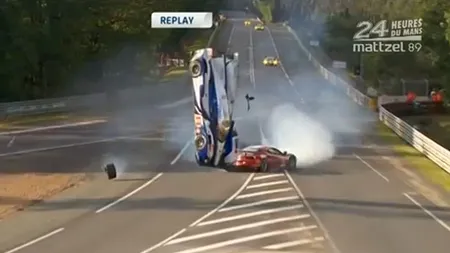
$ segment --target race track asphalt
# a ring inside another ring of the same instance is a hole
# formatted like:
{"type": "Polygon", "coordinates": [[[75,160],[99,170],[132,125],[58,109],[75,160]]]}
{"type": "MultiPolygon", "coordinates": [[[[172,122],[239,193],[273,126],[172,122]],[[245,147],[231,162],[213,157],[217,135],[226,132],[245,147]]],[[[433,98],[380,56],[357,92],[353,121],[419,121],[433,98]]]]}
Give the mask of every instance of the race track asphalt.
{"type": "MultiPolygon", "coordinates": [[[[217,206],[237,189],[248,176],[244,174],[229,174],[204,168],[199,168],[188,160],[184,160],[186,150],[181,148],[192,138],[192,111],[187,106],[191,100],[184,99],[191,96],[190,86],[185,82],[165,88],[154,88],[160,95],[138,109],[128,108],[109,115],[108,122],[76,127],[53,129],[42,131],[0,136],[0,164],[2,173],[19,173],[28,172],[45,173],[86,172],[93,180],[79,187],[68,190],[59,195],[0,222],[0,252],[137,252],[157,243],[217,206]],[[107,182],[106,175],[100,172],[102,165],[113,160],[120,167],[119,180],[107,182]],[[22,248],[20,246],[63,226],[64,232],[41,242],[22,248]],[[122,201],[121,198],[136,189],[135,194],[122,201]],[[106,210],[100,209],[111,203],[115,204],[106,210]]],[[[213,46],[220,47],[226,45],[229,35],[224,28],[213,46]]],[[[2,202],[19,203],[22,199],[2,199],[2,202]]]]}
{"type": "MultiPolygon", "coordinates": [[[[406,184],[407,178],[395,168],[388,161],[386,152],[367,147],[370,143],[363,143],[361,135],[357,134],[353,137],[348,133],[341,133],[336,156],[330,160],[303,171],[291,172],[291,176],[300,188],[304,198],[309,204],[331,237],[331,239],[340,252],[350,253],[365,252],[370,253],[419,252],[448,252],[450,247],[449,234],[450,209],[434,205],[412,187],[406,184]]],[[[345,98],[332,86],[324,81],[307,61],[307,57],[301,51],[292,35],[281,25],[271,25],[267,36],[272,37],[288,76],[294,83],[293,88],[301,92],[305,101],[321,92],[333,94],[333,102],[323,104],[324,110],[329,111],[335,111],[352,123],[354,115],[363,119],[367,119],[365,114],[356,105],[349,109],[348,104],[338,101],[345,98]],[[309,85],[318,85],[317,89],[311,95],[309,85]],[[335,110],[334,106],[341,106],[346,108],[335,110]],[[306,75],[306,79],[301,78],[306,75]]]]}
{"type": "MultiPolygon", "coordinates": [[[[10,154],[0,157],[0,164],[11,172],[32,171],[87,171],[100,178],[81,187],[71,189],[14,217],[0,222],[0,251],[7,253],[64,252],[133,253],[162,252],[166,253],[227,252],[263,250],[270,252],[277,250],[294,252],[391,253],[447,252],[450,247],[448,222],[450,212],[444,208],[437,208],[405,184],[395,169],[370,148],[362,147],[360,134],[336,131],[335,136],[339,143],[336,156],[310,168],[288,172],[279,171],[268,174],[230,173],[198,167],[189,160],[190,148],[183,149],[190,139],[189,108],[185,106],[174,106],[162,111],[158,109],[142,110],[115,118],[112,122],[68,129],[50,130],[44,135],[30,133],[16,137],[17,145],[15,152],[25,150],[67,145],[58,149],[22,154],[10,154]],[[126,165],[126,171],[118,181],[108,181],[96,173],[106,159],[105,155],[126,165]],[[175,143],[169,143],[174,136],[182,140],[175,143]],[[139,135],[147,138],[132,138],[128,135],[139,135]],[[69,145],[85,141],[83,145],[69,145]],[[156,122],[157,115],[164,115],[156,122]]],[[[220,48],[228,48],[229,53],[238,51],[240,56],[240,91],[235,112],[242,145],[261,143],[260,130],[265,114],[278,104],[287,102],[312,112],[326,110],[344,113],[335,107],[346,106],[347,99],[332,88],[317,74],[286,29],[280,25],[271,25],[264,31],[255,32],[252,27],[244,27],[245,14],[240,13],[227,13],[229,19],[214,45],[220,48]],[[283,61],[282,67],[266,68],[261,63],[264,56],[277,56],[283,61]],[[307,104],[319,93],[325,94],[327,103],[307,104]],[[256,97],[249,112],[243,96],[247,93],[256,97]]],[[[351,122],[360,112],[360,108],[349,106],[344,114],[351,122]]],[[[5,137],[1,143],[10,141],[5,137]]]]}

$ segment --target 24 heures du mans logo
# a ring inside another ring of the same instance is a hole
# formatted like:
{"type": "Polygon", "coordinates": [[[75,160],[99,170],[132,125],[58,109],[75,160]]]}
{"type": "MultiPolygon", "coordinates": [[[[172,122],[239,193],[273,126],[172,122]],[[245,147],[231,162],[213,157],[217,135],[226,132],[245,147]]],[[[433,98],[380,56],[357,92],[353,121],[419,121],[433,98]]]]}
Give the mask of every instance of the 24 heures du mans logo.
{"type": "Polygon", "coordinates": [[[401,20],[392,21],[382,20],[374,25],[369,21],[362,21],[357,24],[357,28],[360,29],[353,37],[354,42],[353,45],[353,52],[366,53],[392,53],[396,52],[400,53],[411,52],[419,52],[422,47],[421,41],[422,39],[422,18],[417,19],[401,20]]]}

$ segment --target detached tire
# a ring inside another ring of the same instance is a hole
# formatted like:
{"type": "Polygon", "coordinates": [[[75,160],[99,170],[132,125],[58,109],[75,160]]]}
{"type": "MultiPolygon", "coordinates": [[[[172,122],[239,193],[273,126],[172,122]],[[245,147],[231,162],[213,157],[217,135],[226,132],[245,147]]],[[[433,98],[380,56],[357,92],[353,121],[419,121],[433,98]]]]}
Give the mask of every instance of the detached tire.
{"type": "Polygon", "coordinates": [[[296,169],[297,160],[295,156],[293,155],[292,155],[289,157],[287,169],[289,170],[293,170],[296,169]]]}
{"type": "Polygon", "coordinates": [[[111,163],[112,164],[107,164],[104,170],[105,170],[105,171],[107,175],[109,180],[115,179],[117,176],[117,171],[115,165],[111,163]]]}
{"type": "Polygon", "coordinates": [[[259,172],[268,172],[269,168],[268,163],[266,158],[264,158],[261,162],[261,164],[259,168],[259,172]]]}

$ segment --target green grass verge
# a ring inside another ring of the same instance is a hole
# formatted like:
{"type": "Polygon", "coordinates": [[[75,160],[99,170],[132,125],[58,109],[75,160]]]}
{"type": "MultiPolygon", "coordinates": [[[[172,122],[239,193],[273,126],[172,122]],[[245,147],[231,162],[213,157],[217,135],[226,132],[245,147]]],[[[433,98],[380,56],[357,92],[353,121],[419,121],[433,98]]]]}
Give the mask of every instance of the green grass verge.
{"type": "Polygon", "coordinates": [[[380,121],[377,126],[377,130],[381,138],[385,141],[392,147],[394,151],[399,153],[415,170],[435,184],[439,185],[448,192],[450,192],[450,175],[445,171],[402,139],[389,128],[382,123],[380,121]]]}
{"type": "Polygon", "coordinates": [[[259,1],[257,5],[258,6],[256,6],[263,16],[264,21],[268,22],[272,22],[273,18],[272,15],[272,8],[271,4],[267,2],[259,1]]]}
{"type": "Polygon", "coordinates": [[[85,115],[75,115],[67,113],[50,113],[52,114],[47,114],[20,116],[14,116],[0,121],[0,130],[9,130],[18,128],[22,128],[27,126],[31,126],[34,124],[44,123],[59,122],[63,121],[67,122],[74,121],[78,121],[95,120],[102,119],[102,117],[89,116],[85,115]]]}

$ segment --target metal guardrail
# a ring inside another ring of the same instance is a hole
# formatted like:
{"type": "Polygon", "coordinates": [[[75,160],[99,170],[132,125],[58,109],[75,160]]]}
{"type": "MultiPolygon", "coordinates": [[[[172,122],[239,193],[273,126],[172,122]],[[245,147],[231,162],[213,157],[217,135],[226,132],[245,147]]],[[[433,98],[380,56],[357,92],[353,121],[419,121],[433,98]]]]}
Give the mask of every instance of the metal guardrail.
{"type": "MultiPolygon", "coordinates": [[[[107,93],[101,93],[79,96],[73,96],[49,99],[44,99],[24,101],[8,103],[0,103],[0,120],[13,116],[25,116],[51,113],[68,112],[106,107],[110,101],[110,96],[114,93],[115,102],[125,104],[127,104],[131,97],[133,103],[142,103],[156,97],[161,92],[160,88],[163,87],[164,83],[160,83],[155,85],[143,87],[137,87],[125,89],[109,94],[107,93]]],[[[222,23],[218,22],[208,41],[208,48],[212,43],[214,38],[221,24],[222,23]]]]}
{"type": "Polygon", "coordinates": [[[383,123],[394,131],[398,135],[406,141],[420,152],[426,156],[435,163],[448,173],[450,173],[450,151],[430,139],[403,120],[396,116],[381,105],[379,112],[379,118],[383,123]]]}
{"type": "MultiPolygon", "coordinates": [[[[450,151],[438,144],[392,113],[387,110],[383,104],[380,104],[378,109],[379,111],[379,120],[391,129],[402,138],[448,173],[450,173],[450,151]]],[[[346,94],[358,104],[366,107],[370,107],[370,97],[369,97],[357,90],[350,84],[330,71],[321,64],[312,53],[308,51],[304,44],[293,29],[287,25],[285,25],[288,30],[296,39],[300,47],[305,53],[314,66],[317,67],[322,76],[332,84],[342,87],[346,94]]]]}
{"type": "Polygon", "coordinates": [[[349,97],[353,99],[358,105],[369,107],[370,103],[370,98],[356,89],[346,81],[332,72],[322,65],[312,53],[308,51],[307,47],[304,44],[293,29],[287,25],[285,25],[288,30],[294,37],[298,43],[300,47],[305,53],[314,66],[318,69],[322,76],[332,84],[341,87],[349,97]]]}

